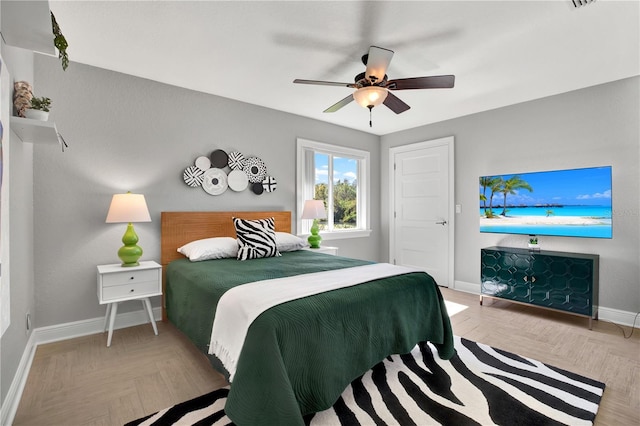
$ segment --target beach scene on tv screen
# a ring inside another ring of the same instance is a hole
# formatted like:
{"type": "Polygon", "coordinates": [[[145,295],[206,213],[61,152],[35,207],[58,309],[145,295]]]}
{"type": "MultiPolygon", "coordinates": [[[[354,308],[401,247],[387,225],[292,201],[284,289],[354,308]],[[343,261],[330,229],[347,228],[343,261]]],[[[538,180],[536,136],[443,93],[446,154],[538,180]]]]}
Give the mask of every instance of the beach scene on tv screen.
{"type": "Polygon", "coordinates": [[[480,201],[480,232],[538,235],[602,238],[612,238],[612,229],[611,167],[601,167],[489,176],[479,177],[480,201]]]}

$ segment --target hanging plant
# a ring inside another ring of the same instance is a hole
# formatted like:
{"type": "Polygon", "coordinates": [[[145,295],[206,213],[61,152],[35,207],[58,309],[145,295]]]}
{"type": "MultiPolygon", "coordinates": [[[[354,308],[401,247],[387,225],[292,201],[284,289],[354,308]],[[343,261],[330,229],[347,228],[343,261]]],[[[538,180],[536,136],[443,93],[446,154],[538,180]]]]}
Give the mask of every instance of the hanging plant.
{"type": "Polygon", "coordinates": [[[53,12],[50,11],[52,23],[52,27],[54,38],[54,46],[58,49],[61,62],[63,70],[67,71],[66,70],[69,64],[68,56],[66,50],[68,46],[66,39],[62,33],[54,15],[53,12]]]}

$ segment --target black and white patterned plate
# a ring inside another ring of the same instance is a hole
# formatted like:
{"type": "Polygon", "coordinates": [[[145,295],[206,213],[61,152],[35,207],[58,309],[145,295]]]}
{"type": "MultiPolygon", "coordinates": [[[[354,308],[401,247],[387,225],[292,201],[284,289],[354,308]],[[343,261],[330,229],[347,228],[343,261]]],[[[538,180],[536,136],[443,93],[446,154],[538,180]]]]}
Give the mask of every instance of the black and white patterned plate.
{"type": "Polygon", "coordinates": [[[208,193],[212,195],[219,195],[223,193],[227,189],[228,185],[227,180],[227,176],[224,171],[218,168],[210,168],[204,173],[202,185],[204,190],[208,193]]]}
{"type": "Polygon", "coordinates": [[[275,191],[277,187],[277,183],[275,178],[271,176],[267,176],[263,179],[262,184],[263,188],[265,192],[273,192],[275,191]]]}
{"type": "Polygon", "coordinates": [[[264,163],[260,158],[256,157],[248,157],[243,164],[243,171],[248,175],[249,182],[254,183],[261,183],[265,177],[267,173],[266,167],[264,163]]]}
{"type": "Polygon", "coordinates": [[[243,154],[237,151],[234,151],[228,154],[228,166],[233,170],[242,170],[244,166],[244,162],[245,158],[243,154]]]}
{"type": "Polygon", "coordinates": [[[186,184],[191,187],[197,187],[202,185],[204,172],[203,170],[196,166],[188,166],[184,171],[183,175],[183,179],[186,184]]]}

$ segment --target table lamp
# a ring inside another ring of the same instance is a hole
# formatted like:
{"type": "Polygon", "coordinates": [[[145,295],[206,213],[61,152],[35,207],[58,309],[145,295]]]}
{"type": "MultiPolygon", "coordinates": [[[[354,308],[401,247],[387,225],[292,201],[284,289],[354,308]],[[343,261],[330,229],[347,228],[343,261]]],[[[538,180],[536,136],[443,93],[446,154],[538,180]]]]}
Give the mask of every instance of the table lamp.
{"type": "Polygon", "coordinates": [[[313,219],[313,223],[310,229],[311,234],[308,238],[310,248],[320,248],[320,243],[322,239],[319,234],[318,219],[325,219],[327,216],[323,200],[306,200],[304,206],[301,219],[313,219]]]}
{"type": "Polygon", "coordinates": [[[143,250],[137,244],[139,239],[133,227],[133,223],[138,222],[150,222],[151,220],[144,195],[128,192],[125,194],[115,194],[112,199],[105,223],[128,223],[127,229],[122,239],[123,245],[118,251],[118,256],[122,261],[122,267],[130,267],[139,265],[138,259],[142,256],[143,250]]]}

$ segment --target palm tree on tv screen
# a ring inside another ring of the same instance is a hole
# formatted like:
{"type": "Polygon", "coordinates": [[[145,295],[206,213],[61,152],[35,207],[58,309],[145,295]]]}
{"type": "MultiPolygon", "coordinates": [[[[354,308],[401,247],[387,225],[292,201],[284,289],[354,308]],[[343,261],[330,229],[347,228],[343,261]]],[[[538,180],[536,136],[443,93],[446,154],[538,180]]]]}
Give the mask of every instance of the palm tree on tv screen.
{"type": "Polygon", "coordinates": [[[487,199],[486,194],[487,188],[492,186],[494,182],[494,181],[498,178],[494,177],[484,176],[486,177],[480,177],[480,184],[482,188],[482,192],[480,195],[480,201],[482,201],[482,208],[485,209],[485,214],[487,210],[487,206],[486,203],[487,199]]]}
{"type": "Polygon", "coordinates": [[[504,194],[503,205],[503,210],[501,214],[502,216],[506,216],[507,197],[508,193],[512,195],[517,193],[516,190],[521,189],[525,189],[529,191],[529,192],[533,192],[533,188],[525,181],[516,175],[504,181],[502,186],[497,192],[504,194]]]}
{"type": "Polygon", "coordinates": [[[482,201],[482,208],[484,208],[485,213],[485,217],[489,218],[493,217],[492,206],[493,198],[496,192],[499,192],[503,181],[502,177],[498,176],[499,177],[480,177],[480,184],[482,187],[482,192],[480,195],[480,201],[482,201]],[[492,190],[488,199],[486,195],[487,189],[492,190]],[[487,198],[489,201],[489,205],[486,204],[487,198]]]}

